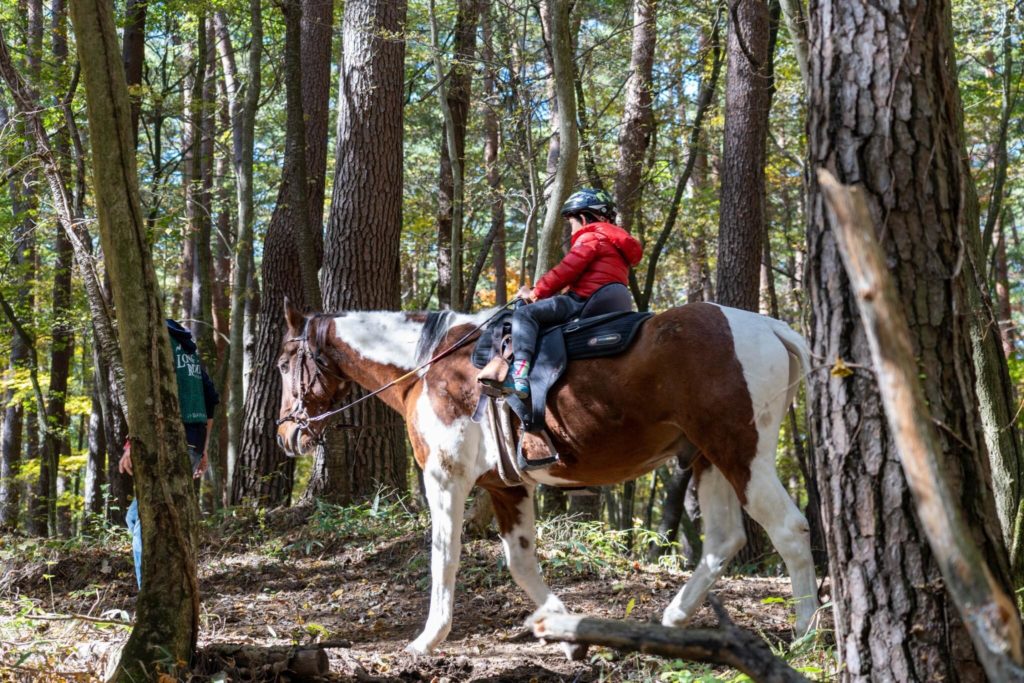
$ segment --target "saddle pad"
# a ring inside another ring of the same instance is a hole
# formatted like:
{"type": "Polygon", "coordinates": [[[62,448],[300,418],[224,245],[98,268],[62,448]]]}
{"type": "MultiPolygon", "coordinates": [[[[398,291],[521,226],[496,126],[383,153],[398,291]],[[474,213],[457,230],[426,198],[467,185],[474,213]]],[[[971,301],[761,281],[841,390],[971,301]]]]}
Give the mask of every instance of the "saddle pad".
{"type": "Polygon", "coordinates": [[[593,358],[616,355],[623,352],[630,346],[642,324],[654,314],[648,312],[615,312],[566,324],[562,329],[569,360],[593,358]]]}

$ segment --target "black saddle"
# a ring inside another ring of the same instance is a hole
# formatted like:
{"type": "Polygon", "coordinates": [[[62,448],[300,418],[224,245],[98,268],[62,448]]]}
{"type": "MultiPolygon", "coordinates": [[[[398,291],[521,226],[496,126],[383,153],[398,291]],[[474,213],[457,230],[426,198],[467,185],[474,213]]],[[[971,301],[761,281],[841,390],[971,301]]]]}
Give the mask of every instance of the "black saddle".
{"type": "MultiPolygon", "coordinates": [[[[653,315],[648,312],[640,313],[632,311],[632,299],[626,286],[617,283],[604,286],[588,300],[578,319],[541,331],[530,377],[531,393],[527,403],[512,394],[504,399],[521,421],[526,432],[543,433],[547,394],[551,387],[561,378],[570,360],[594,358],[617,355],[628,349],[643,323],[653,315]]],[[[492,323],[479,339],[473,353],[473,362],[476,367],[483,368],[499,348],[511,318],[511,311],[492,323]]]]}

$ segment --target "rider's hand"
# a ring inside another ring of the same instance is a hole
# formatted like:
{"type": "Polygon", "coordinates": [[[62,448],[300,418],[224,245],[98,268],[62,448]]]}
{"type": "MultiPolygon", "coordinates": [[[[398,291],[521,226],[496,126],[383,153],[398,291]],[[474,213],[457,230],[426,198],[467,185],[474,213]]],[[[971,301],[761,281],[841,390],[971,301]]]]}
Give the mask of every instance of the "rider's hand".
{"type": "Polygon", "coordinates": [[[201,459],[197,465],[193,475],[195,479],[200,479],[208,468],[208,454],[204,451],[201,459]]]}
{"type": "Polygon", "coordinates": [[[133,473],[131,455],[131,446],[130,441],[125,444],[124,451],[118,465],[118,469],[120,473],[125,473],[132,477],[133,473]]]}
{"type": "Polygon", "coordinates": [[[531,303],[535,300],[532,288],[526,286],[522,286],[517,293],[517,297],[520,298],[527,303],[531,303]]]}

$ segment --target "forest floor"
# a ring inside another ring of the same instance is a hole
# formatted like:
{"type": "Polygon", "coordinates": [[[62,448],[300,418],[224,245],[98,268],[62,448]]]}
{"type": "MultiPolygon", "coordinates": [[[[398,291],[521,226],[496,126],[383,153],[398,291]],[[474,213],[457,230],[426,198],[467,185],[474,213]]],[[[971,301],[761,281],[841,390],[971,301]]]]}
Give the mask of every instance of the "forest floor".
{"type": "MultiPolygon", "coordinates": [[[[511,581],[497,537],[466,542],[457,584],[454,627],[436,655],[416,658],[403,651],[423,626],[428,608],[429,538],[426,518],[396,505],[343,507],[321,505],[269,513],[235,512],[204,524],[199,577],[203,597],[199,648],[215,643],[239,643],[267,646],[344,640],[351,646],[329,649],[331,681],[507,681],[511,682],[655,680],[676,683],[747,680],[728,670],[593,647],[583,662],[569,662],[556,644],[541,644],[528,636],[522,624],[534,609],[526,595],[511,581]]],[[[99,680],[114,660],[128,633],[136,593],[127,532],[107,527],[90,539],[57,542],[14,538],[0,539],[0,680],[99,680]],[[86,615],[111,622],[86,621],[70,615],[86,615]]],[[[572,611],[608,618],[656,621],[689,572],[623,559],[623,533],[561,519],[540,526],[539,544],[545,577],[572,611]]],[[[789,583],[785,577],[728,576],[715,589],[734,622],[763,636],[775,651],[813,678],[825,680],[833,667],[827,632],[793,642],[789,583]]],[[[697,617],[693,626],[714,628],[718,622],[708,606],[697,617]]],[[[191,680],[234,680],[210,670],[191,675],[191,680]]]]}

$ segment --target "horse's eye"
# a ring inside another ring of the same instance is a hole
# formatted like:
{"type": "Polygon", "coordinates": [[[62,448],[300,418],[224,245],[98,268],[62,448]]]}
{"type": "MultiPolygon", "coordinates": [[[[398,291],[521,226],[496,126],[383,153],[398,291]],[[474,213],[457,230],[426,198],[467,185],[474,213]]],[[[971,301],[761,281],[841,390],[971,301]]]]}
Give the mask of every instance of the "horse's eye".
{"type": "Polygon", "coordinates": [[[284,360],[278,363],[278,369],[282,374],[286,374],[288,370],[288,360],[284,360]]]}

